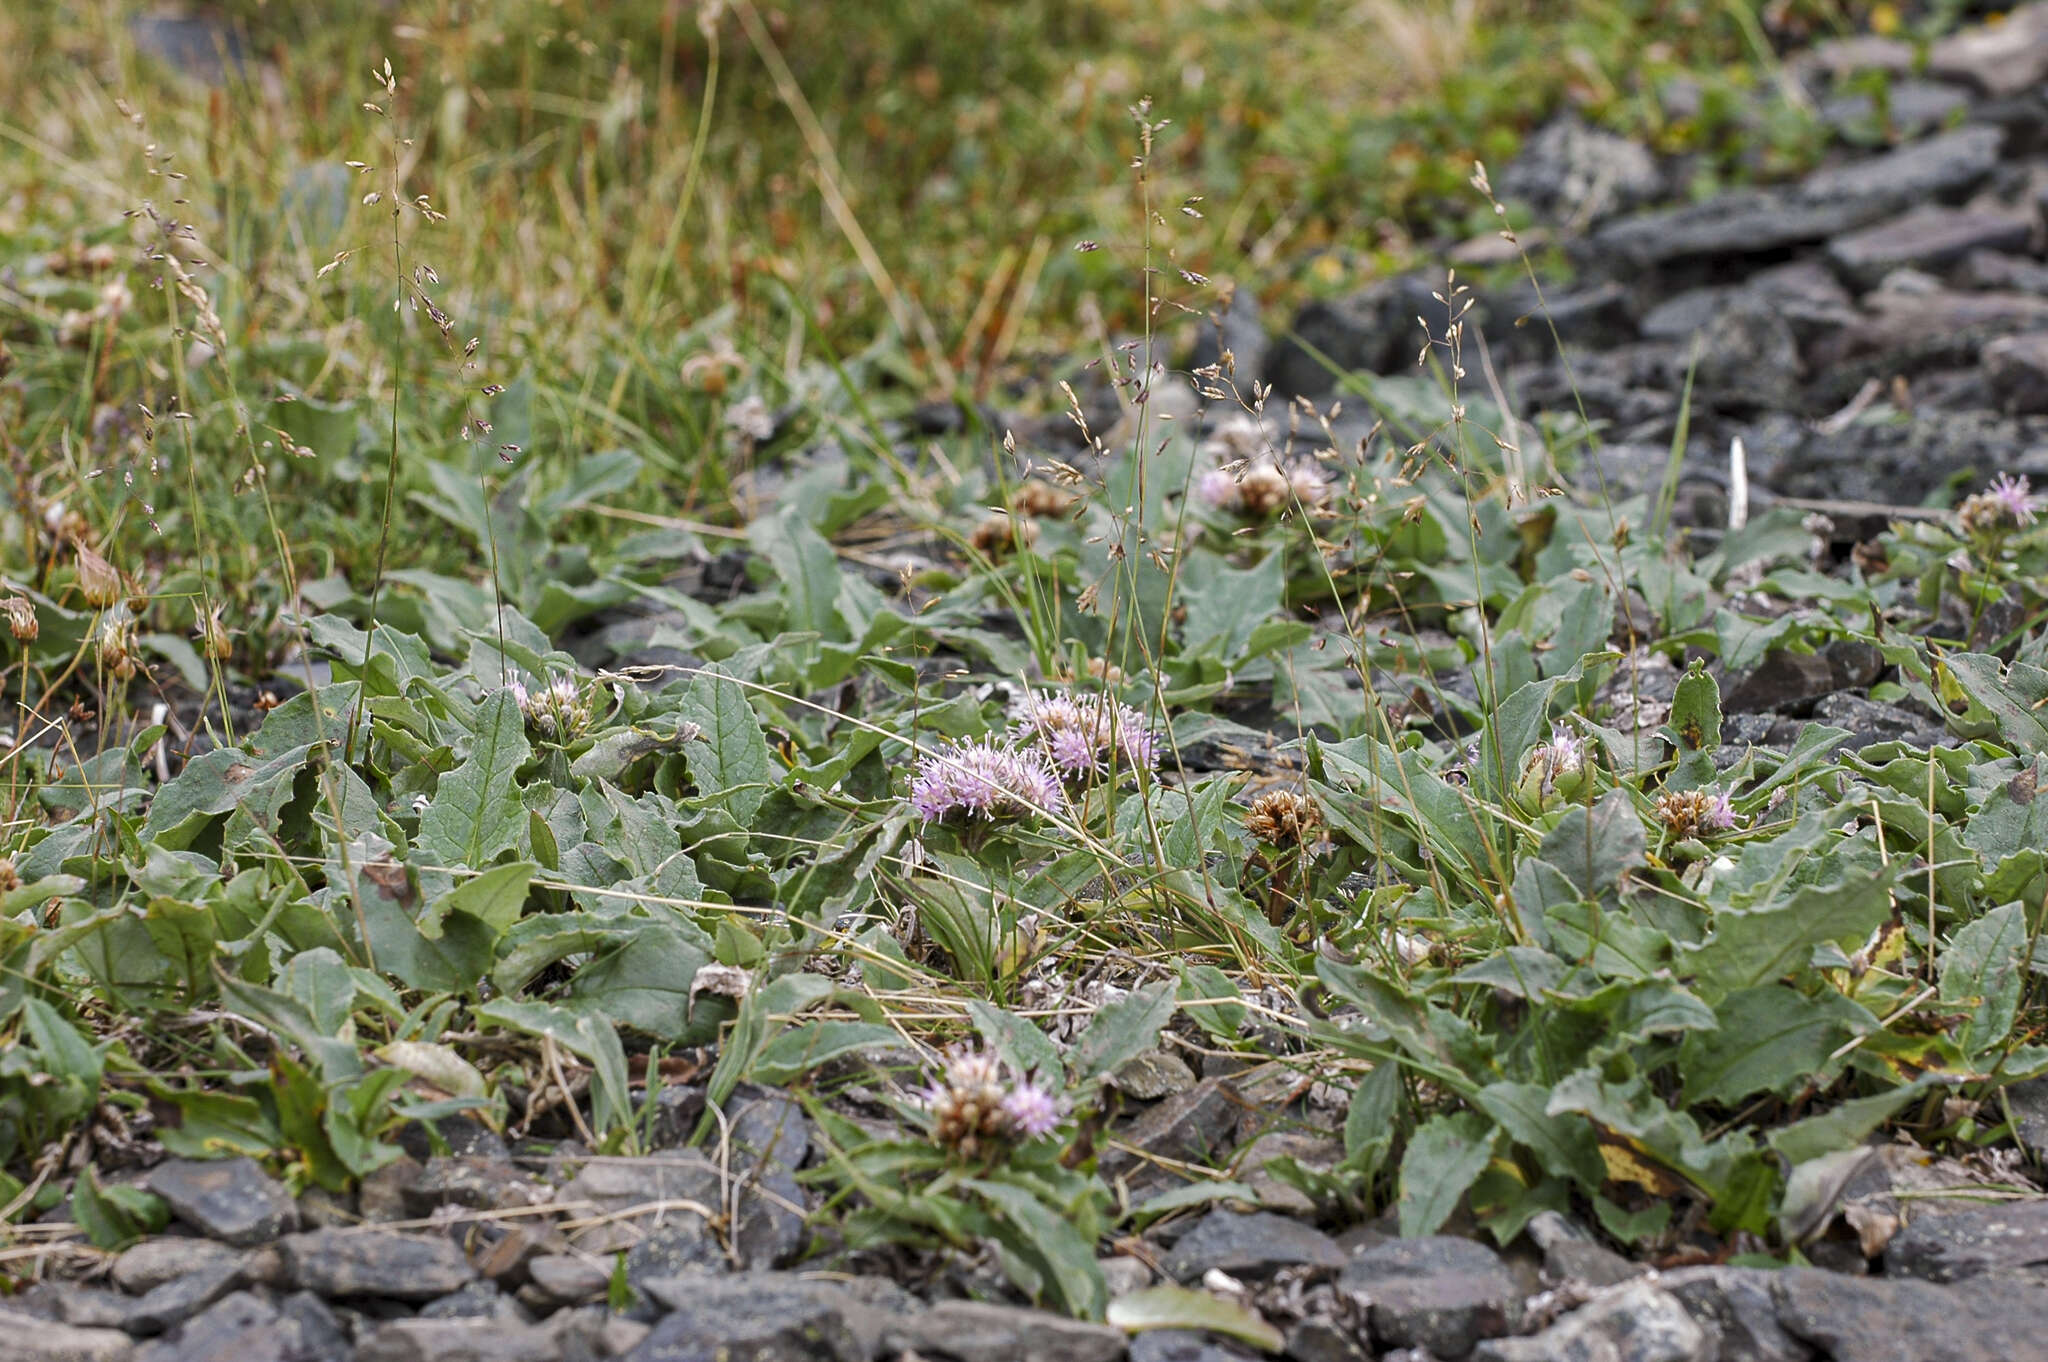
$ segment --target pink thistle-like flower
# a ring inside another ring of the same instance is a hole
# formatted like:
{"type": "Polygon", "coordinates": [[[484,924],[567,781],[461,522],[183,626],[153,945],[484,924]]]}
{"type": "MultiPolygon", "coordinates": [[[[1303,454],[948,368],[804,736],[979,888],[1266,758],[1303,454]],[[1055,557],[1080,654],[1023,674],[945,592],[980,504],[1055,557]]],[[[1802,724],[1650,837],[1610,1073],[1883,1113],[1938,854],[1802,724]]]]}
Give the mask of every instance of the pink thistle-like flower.
{"type": "Polygon", "coordinates": [[[1018,1082],[1002,1103],[1002,1111],[1015,1137],[1023,1139],[1037,1139],[1051,1133],[1057,1126],[1060,1116],[1058,1101],[1048,1091],[1030,1080],[1018,1082]]]}
{"type": "Polygon", "coordinates": [[[1705,830],[1718,832],[1732,830],[1736,824],[1737,816],[1729,796],[1724,792],[1716,792],[1699,816],[1699,826],[1705,830]]]}
{"type": "Polygon", "coordinates": [[[2036,517],[2036,503],[2030,492],[2030,482],[2024,475],[2017,478],[2001,473],[1985,492],[2015,524],[2022,526],[2033,523],[2036,517]]]}
{"type": "Polygon", "coordinates": [[[911,785],[909,804],[924,822],[977,818],[990,820],[1057,811],[1062,805],[1060,781],[1042,754],[982,739],[954,742],[921,757],[911,785]]]}
{"type": "Polygon", "coordinates": [[[1305,510],[1313,510],[1323,507],[1330,500],[1333,488],[1331,483],[1320,470],[1310,465],[1302,464],[1290,469],[1288,478],[1292,494],[1305,510]]]}
{"type": "Polygon", "coordinates": [[[1239,498],[1237,483],[1230,473],[1220,468],[1215,468],[1202,473],[1196,484],[1196,494],[1207,504],[1219,510],[1232,510],[1237,506],[1239,498]]]}
{"type": "Polygon", "coordinates": [[[1122,770],[1150,769],[1156,760],[1157,740],[1145,715],[1132,707],[1101,696],[1077,700],[1068,696],[1029,695],[1021,703],[1016,723],[1018,732],[1041,746],[1060,775],[1075,781],[1101,772],[1112,756],[1122,770]]]}
{"type": "Polygon", "coordinates": [[[1534,758],[1542,762],[1549,776],[1573,773],[1583,769],[1586,740],[1575,734],[1561,731],[1553,734],[1552,738],[1535,749],[1534,758]]]}

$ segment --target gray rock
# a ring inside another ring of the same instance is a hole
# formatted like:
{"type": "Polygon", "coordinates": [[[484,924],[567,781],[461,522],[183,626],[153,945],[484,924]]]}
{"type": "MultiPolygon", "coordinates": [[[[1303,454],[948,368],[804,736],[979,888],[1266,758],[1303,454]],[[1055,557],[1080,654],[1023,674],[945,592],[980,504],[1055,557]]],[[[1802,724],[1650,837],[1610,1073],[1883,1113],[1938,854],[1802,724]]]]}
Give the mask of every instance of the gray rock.
{"type": "Polygon", "coordinates": [[[560,1356],[554,1335],[538,1327],[493,1319],[411,1319],[386,1322],[357,1347],[357,1362],[559,1362],[560,1356]]]}
{"type": "Polygon", "coordinates": [[[1626,138],[1590,127],[1574,116],[1567,115],[1551,121],[1528,139],[1518,156],[1499,173],[1494,188],[1503,198],[1527,203],[1541,220],[1580,229],[1662,197],[1667,187],[1654,156],[1644,146],[1626,138]]]}
{"type": "Polygon", "coordinates": [[[421,1319],[462,1319],[503,1320],[515,1323],[531,1323],[531,1316],[515,1298],[504,1293],[496,1282],[486,1279],[467,1283],[453,1292],[430,1301],[420,1308],[417,1317],[421,1319]]]}
{"type": "Polygon", "coordinates": [[[1761,662],[1723,683],[1723,708],[1732,714],[1791,709],[1807,705],[1837,689],[1835,674],[1827,658],[1815,653],[1796,653],[1786,648],[1770,651],[1761,662]]]}
{"type": "Polygon", "coordinates": [[[1985,345],[1981,353],[1985,375],[1992,395],[2002,410],[2014,414],[2035,415],[2048,414],[2048,331],[1996,338],[1985,345]]]}
{"type": "MultiPolygon", "coordinates": [[[[1228,1079],[1204,1079],[1189,1090],[1166,1099],[1147,1109],[1121,1133],[1120,1142],[1140,1151],[1183,1162],[1213,1163],[1230,1145],[1241,1105],[1237,1089],[1228,1079]]],[[[1144,1160],[1141,1154],[1113,1147],[1098,1160],[1098,1171],[1109,1180],[1134,1171],[1144,1160]]]]}
{"type": "Polygon", "coordinates": [[[7,1340],[9,1362],[124,1362],[134,1353],[135,1345],[127,1335],[116,1329],[79,1327],[45,1319],[16,1310],[0,1307],[0,1336],[7,1340]]]}
{"type": "Polygon", "coordinates": [[[638,1291],[650,1280],[672,1278],[696,1271],[715,1272],[728,1270],[731,1266],[723,1245],[708,1220],[687,1211],[673,1211],[665,1214],[662,1223],[647,1232],[646,1237],[626,1252],[624,1269],[627,1283],[638,1291]]]}
{"type": "Polygon", "coordinates": [[[1587,258],[1638,270],[1688,258],[1757,255],[1841,235],[1931,200],[1955,201],[1966,195],[1996,169],[2002,135],[1997,128],[1973,126],[1934,136],[1878,156],[1819,171],[1792,187],[1736,191],[1701,203],[1623,217],[1596,231],[1583,246],[1587,258]]]}
{"type": "Polygon", "coordinates": [[[1273,1170],[1284,1159],[1306,1171],[1327,1172],[1343,1161],[1345,1153],[1341,1139],[1308,1131],[1286,1130],[1265,1132],[1237,1151],[1232,1159],[1237,1178],[1253,1189],[1265,1209],[1302,1216],[1313,1216],[1320,1208],[1311,1196],[1273,1170]]]}
{"type": "Polygon", "coordinates": [[[1128,1355],[1130,1362],[1249,1362],[1258,1355],[1228,1345],[1201,1332],[1189,1330],[1153,1330],[1137,1334],[1129,1343],[1128,1355]]]}
{"type": "Polygon", "coordinates": [[[354,1232],[328,1229],[289,1236],[279,1241],[282,1272],[292,1287],[329,1298],[365,1296],[421,1302],[445,1295],[474,1279],[476,1273],[459,1248],[445,1238],[381,1231],[354,1232]]]}
{"type": "Polygon", "coordinates": [[[404,1205],[412,1218],[424,1218],[445,1204],[479,1210],[497,1210],[541,1204],[549,1199],[550,1192],[527,1178],[507,1160],[468,1156],[431,1157],[401,1193],[404,1205]]]}
{"type": "Polygon", "coordinates": [[[1952,1282],[1989,1271],[2048,1264],[2048,1198],[2027,1201],[1994,1203],[1977,1210],[1937,1215],[1919,1215],[1890,1240],[1883,1255],[1887,1276],[1911,1277],[1936,1282],[1952,1282]]]}
{"type": "Polygon", "coordinates": [[[575,1247],[585,1252],[602,1253],[631,1248],[645,1237],[646,1226],[637,1222],[659,1216],[662,1223],[688,1224],[679,1217],[692,1217],[699,1224],[722,1205],[723,1176],[717,1166],[697,1150],[679,1150],[644,1159],[592,1161],[557,1191],[556,1202],[566,1205],[585,1205],[603,1220],[571,1235],[575,1247]]]}
{"type": "Polygon", "coordinates": [[[1969,95],[1953,86],[1934,81],[1905,78],[1890,81],[1882,101],[1868,93],[1854,92],[1835,95],[1820,104],[1821,118],[1842,135],[1867,142],[1886,141],[1901,137],[1917,137],[1940,127],[1970,106],[1969,95]]]}
{"type": "Polygon", "coordinates": [[[1104,1278],[1109,1298],[1114,1299],[1153,1285],[1154,1276],[1152,1268],[1144,1261],[1136,1257],[1119,1254],[1097,1260],[1097,1265],[1104,1278]]]}
{"type": "Polygon", "coordinates": [[[1779,1323],[1772,1288],[1777,1273],[1766,1269],[1710,1266],[1682,1269],[1661,1275],[1658,1284],[1676,1298],[1691,1316],[1718,1339],[1723,1359],[1743,1359],[1747,1362],[1808,1362],[1810,1349],[1786,1333],[1779,1323]]]}
{"type": "MultiPolygon", "coordinates": [[[[1277,341],[1269,356],[1266,377],[1281,394],[1313,396],[1331,392],[1337,384],[1325,361],[1343,372],[1389,373],[1412,367],[1424,340],[1417,318],[1427,316],[1440,332],[1445,310],[1431,295],[1442,287],[1442,277],[1434,273],[1414,272],[1377,281],[1347,298],[1309,301],[1294,318],[1291,335],[1277,341]]],[[[1484,308],[1478,305],[1468,319],[1483,325],[1484,308]]]]}
{"type": "Polygon", "coordinates": [[[407,1190],[422,1176],[423,1163],[404,1155],[362,1177],[358,1191],[358,1211],[364,1222],[381,1223],[400,1221],[411,1218],[406,1199],[407,1190]]]}
{"type": "MultiPolygon", "coordinates": [[[[1999,471],[2019,473],[2048,469],[2048,422],[2038,418],[2010,418],[1986,411],[1921,409],[1892,420],[1853,424],[1843,430],[1820,430],[1791,416],[1771,416],[1739,427],[1748,450],[1752,482],[1782,496],[1871,501],[1891,505],[1916,505],[1951,479],[1977,486],[1999,471]]],[[[1717,462],[1726,460],[1724,440],[1713,453],[1717,462]]]]}
{"type": "Polygon", "coordinates": [[[146,1183],[181,1221],[209,1237],[241,1248],[265,1243],[298,1227],[297,1209],[287,1192],[251,1159],[239,1158],[218,1161],[170,1160],[152,1169],[146,1183]]]}
{"type": "Polygon", "coordinates": [[[277,1305],[252,1292],[235,1292],[161,1338],[148,1343],[134,1354],[134,1362],[344,1362],[352,1355],[349,1345],[332,1313],[312,1297],[294,1296],[277,1305]]]}
{"type": "Polygon", "coordinates": [[[2031,220],[2010,214],[1929,206],[1916,208],[1896,218],[1834,238],[1827,245],[1827,257],[1836,269],[1860,289],[1874,288],[1889,272],[1903,267],[1937,272],[1959,263],[1975,251],[2005,251],[2025,249],[2035,228],[2031,220]]]}
{"type": "Polygon", "coordinates": [[[739,1090],[739,1099],[731,1112],[731,1138],[735,1153],[733,1168],[744,1173],[760,1162],[778,1163],[790,1171],[800,1169],[808,1155],[812,1138],[812,1128],[799,1103],[785,1094],[749,1086],[739,1090]]]}
{"type": "Polygon", "coordinates": [[[1120,1091],[1134,1100],[1152,1101],[1182,1092],[1194,1086],[1197,1077],[1185,1062],[1169,1051],[1155,1048],[1135,1056],[1116,1068],[1108,1080],[1120,1091]]]}
{"type": "Polygon", "coordinates": [[[1914,377],[1934,370],[1975,368],[1985,345],[2003,336],[2048,328],[2048,298],[2019,293],[1964,292],[1933,286],[1900,287],[1900,277],[1911,272],[1897,271],[1875,292],[1864,296],[1864,315],[1852,324],[1816,342],[1808,351],[1809,369],[1819,377],[1809,388],[1809,400],[1826,407],[1847,401],[1868,378],[1889,382],[1896,376],[1914,377]]]}
{"type": "Polygon", "coordinates": [[[1984,1276],[1951,1288],[1913,1280],[1896,1281],[1849,1276],[1813,1269],[1795,1269],[1772,1274],[1779,1323],[1787,1333],[1816,1347],[1825,1358],[1858,1362],[2007,1362],[2015,1358],[2039,1355],[2041,1339],[2048,1334],[2048,1292],[1984,1276]]]}
{"type": "Polygon", "coordinates": [[[1572,1282],[1595,1288],[1613,1286],[1643,1274],[1647,1269],[1641,1264],[1633,1262],[1601,1244],[1585,1240],[1567,1240],[1545,1247],[1543,1262],[1543,1278],[1553,1284],[1572,1282]]]}
{"type": "Polygon", "coordinates": [[[705,1094],[702,1086],[694,1084],[664,1084],[653,1099],[655,1111],[649,1120],[649,1147],[660,1152],[681,1147],[693,1134],[705,1111],[705,1094]]]}
{"type": "Polygon", "coordinates": [[[1607,1291],[1534,1336],[1481,1342],[1473,1351],[1474,1362],[1704,1362],[1715,1357],[1710,1336],[1674,1297],[1647,1282],[1639,1281],[1607,1291]]]}
{"type": "Polygon", "coordinates": [[[778,1163],[764,1163],[739,1188],[737,1226],[732,1230],[733,1246],[743,1268],[759,1270],[784,1266],[800,1257],[808,1238],[809,1195],[792,1173],[778,1163]]]}
{"type": "Polygon", "coordinates": [[[1291,1362],[1370,1362],[1372,1355],[1369,1349],[1349,1331],[1329,1319],[1310,1317],[1297,1322],[1287,1333],[1284,1354],[1291,1362]]]}
{"type": "Polygon", "coordinates": [[[240,1262],[243,1256],[240,1251],[207,1239],[172,1236],[163,1236],[142,1241],[122,1252],[112,1265],[111,1276],[116,1285],[130,1294],[140,1295],[177,1278],[212,1266],[240,1262]]]}
{"type": "Polygon", "coordinates": [[[1126,1354],[1125,1336],[1117,1329],[1066,1318],[1049,1312],[975,1301],[946,1301],[897,1322],[889,1335],[897,1345],[962,1362],[1114,1362],[1126,1354]]]}
{"type": "Polygon", "coordinates": [[[2018,1141],[2036,1160],[2048,1160],[2048,1078],[2033,1078],[2004,1088],[2004,1095],[2010,1107],[2018,1141]]]}
{"type": "Polygon", "coordinates": [[[1973,25],[1932,44],[1927,68],[1935,75],[1967,83],[1990,96],[2011,96],[2032,90],[2048,77],[2048,5],[2037,3],[2018,6],[1997,25],[1973,25]]]}
{"type": "Polygon", "coordinates": [[[778,1273],[749,1273],[725,1277],[693,1275],[649,1281],[647,1294],[670,1311],[628,1355],[631,1362],[805,1362],[867,1362],[879,1355],[888,1317],[847,1290],[778,1273]]]}
{"type": "Polygon", "coordinates": [[[504,1161],[510,1158],[510,1151],[503,1137],[475,1117],[459,1112],[437,1118],[431,1123],[419,1120],[409,1121],[398,1130],[394,1139],[409,1156],[423,1163],[436,1156],[504,1161]]]}
{"type": "Polygon", "coordinates": [[[1183,1283],[1197,1282],[1213,1268],[1236,1277],[1263,1278],[1283,1268],[1303,1265],[1333,1271],[1346,1266],[1346,1255],[1330,1237],[1297,1219],[1264,1211],[1250,1213],[1216,1210],[1209,1213],[1176,1243],[1161,1265],[1167,1275],[1183,1283]]]}
{"type": "Polygon", "coordinates": [[[1254,380],[1263,374],[1271,342],[1264,327],[1257,296],[1250,287],[1239,284],[1231,288],[1228,302],[1220,312],[1212,312],[1201,325],[1189,364],[1190,369],[1221,363],[1224,352],[1228,352],[1234,363],[1223,375],[1248,397],[1254,380]]]}
{"type": "Polygon", "coordinates": [[[1361,1251],[1344,1269],[1337,1282],[1338,1291],[1367,1310],[1373,1335],[1389,1347],[1421,1347],[1445,1358],[1465,1357],[1479,1340],[1509,1334],[1519,1317],[1521,1293],[1514,1278],[1496,1254],[1477,1242],[1447,1235],[1393,1240],[1361,1251]]]}
{"type": "Polygon", "coordinates": [[[571,1359],[623,1357],[639,1345],[651,1331],[651,1324],[615,1314],[601,1307],[560,1310],[549,1318],[544,1325],[554,1339],[566,1362],[571,1359]]]}
{"type": "Polygon", "coordinates": [[[1777,307],[1760,294],[1744,290],[1727,297],[1698,335],[1698,350],[1695,371],[1695,395],[1723,407],[1780,409],[1795,404],[1802,364],[1797,338],[1777,307]]]}
{"type": "Polygon", "coordinates": [[[191,1318],[244,1284],[242,1263],[238,1260],[213,1263],[157,1286],[133,1302],[124,1326],[131,1333],[148,1335],[162,1332],[191,1318]]]}
{"type": "Polygon", "coordinates": [[[527,1264],[531,1282],[556,1302],[571,1305],[600,1300],[605,1296],[611,1277],[611,1269],[603,1263],[575,1255],[562,1254],[536,1257],[527,1264]]]}
{"type": "Polygon", "coordinates": [[[2048,266],[2023,257],[1989,251],[1976,251],[1967,256],[1952,276],[1957,283],[1965,288],[2025,293],[2037,296],[2048,295],[2048,266]]]}

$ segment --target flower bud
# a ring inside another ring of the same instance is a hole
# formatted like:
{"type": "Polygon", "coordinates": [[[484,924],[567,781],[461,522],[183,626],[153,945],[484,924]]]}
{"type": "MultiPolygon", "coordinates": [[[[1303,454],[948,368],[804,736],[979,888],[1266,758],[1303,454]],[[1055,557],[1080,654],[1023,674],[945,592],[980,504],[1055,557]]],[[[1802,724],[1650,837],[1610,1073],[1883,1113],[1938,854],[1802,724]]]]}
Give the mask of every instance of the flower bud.
{"type": "Polygon", "coordinates": [[[0,599],[0,612],[4,612],[13,637],[18,641],[25,643],[34,641],[39,633],[39,620],[33,603],[25,596],[16,595],[0,599]]]}
{"type": "Polygon", "coordinates": [[[96,609],[107,609],[121,599],[124,590],[119,573],[108,561],[81,542],[76,547],[78,584],[86,603],[96,609]]]}

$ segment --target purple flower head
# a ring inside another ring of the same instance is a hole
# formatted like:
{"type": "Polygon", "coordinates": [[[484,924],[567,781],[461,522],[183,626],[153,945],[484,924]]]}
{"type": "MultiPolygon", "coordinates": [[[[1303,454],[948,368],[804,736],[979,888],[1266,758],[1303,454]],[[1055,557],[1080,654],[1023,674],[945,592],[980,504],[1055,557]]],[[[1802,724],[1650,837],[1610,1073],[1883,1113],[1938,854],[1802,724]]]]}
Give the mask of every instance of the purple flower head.
{"type": "Polygon", "coordinates": [[[909,803],[924,822],[977,818],[989,820],[1057,811],[1063,802],[1060,782],[1043,755],[985,739],[953,742],[921,757],[912,782],[909,803]]]}
{"type": "Polygon", "coordinates": [[[1535,758],[1541,761],[1550,777],[1579,771],[1584,765],[1585,743],[1584,738],[1566,731],[1556,731],[1548,742],[1539,745],[1534,754],[1535,758]]]}
{"type": "Polygon", "coordinates": [[[944,1072],[944,1080],[947,1086],[956,1089],[972,1089],[1001,1084],[1001,1066],[998,1057],[991,1053],[959,1047],[948,1052],[944,1072]]]}
{"type": "Polygon", "coordinates": [[[2001,472],[1985,493],[2015,525],[2023,526],[2033,523],[2036,517],[2036,502],[2030,491],[2029,479],[2024,476],[2015,478],[2001,472]]]}
{"type": "Polygon", "coordinates": [[[1238,502],[1238,490],[1236,481],[1231,474],[1219,467],[1204,472],[1196,483],[1196,494],[1205,502],[1218,510],[1230,510],[1235,508],[1238,502]]]}
{"type": "Polygon", "coordinates": [[[1130,706],[1098,696],[1077,700],[1068,696],[1028,695],[1022,703],[1016,721],[1018,734],[1038,743],[1062,777],[1076,781],[1102,772],[1114,757],[1114,765],[1123,770],[1150,769],[1156,758],[1156,738],[1145,715],[1130,706]]]}
{"type": "Polygon", "coordinates": [[[1313,510],[1326,504],[1331,497],[1332,484],[1318,468],[1302,463],[1291,469],[1288,474],[1290,488],[1296,500],[1305,508],[1313,510]]]}
{"type": "Polygon", "coordinates": [[[1019,1082],[1002,1102],[1002,1110],[1014,1135],[1023,1139],[1037,1139],[1050,1133],[1056,1128],[1060,1115],[1058,1102],[1049,1092],[1032,1081],[1026,1080],[1019,1082]]]}
{"type": "Polygon", "coordinates": [[[1736,823],[1737,816],[1729,796],[1724,792],[1716,791],[1699,815],[1699,826],[1705,830],[1719,832],[1732,830],[1736,823]]]}

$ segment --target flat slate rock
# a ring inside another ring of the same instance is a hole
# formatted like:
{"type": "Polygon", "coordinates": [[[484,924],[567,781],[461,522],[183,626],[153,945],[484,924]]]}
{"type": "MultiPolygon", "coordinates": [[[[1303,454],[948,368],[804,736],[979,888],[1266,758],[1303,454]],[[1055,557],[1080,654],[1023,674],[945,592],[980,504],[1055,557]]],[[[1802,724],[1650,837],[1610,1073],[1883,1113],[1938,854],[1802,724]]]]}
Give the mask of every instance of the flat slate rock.
{"type": "Polygon", "coordinates": [[[1996,1203],[1977,1210],[1917,1217],[1889,1241],[1883,1256],[1888,1276],[1917,1278],[1933,1282],[1952,1282],[1990,1271],[2048,1264],[2048,1197],[2029,1201],[1996,1203]]]}
{"type": "Polygon", "coordinates": [[[1212,1268],[1236,1276],[1257,1278],[1269,1276],[1283,1268],[1303,1265],[1333,1271],[1346,1266],[1346,1254],[1328,1235],[1295,1218],[1264,1211],[1248,1213],[1219,1210],[1210,1212],[1177,1242],[1161,1264],[1166,1274],[1183,1283],[1196,1283],[1212,1268]]]}
{"type": "Polygon", "coordinates": [[[1808,1362],[1812,1350],[1786,1332],[1780,1324],[1772,1286],[1779,1274],[1770,1269],[1705,1266],[1662,1273],[1658,1284],[1679,1300],[1695,1320],[1710,1330],[1718,1340],[1722,1358],[1752,1362],[1808,1362]]]}
{"type": "Polygon", "coordinates": [[[1130,1341],[1128,1353],[1129,1362],[1249,1362],[1260,1355],[1228,1345],[1203,1332],[1188,1330],[1154,1330],[1138,1334],[1130,1341]]]}
{"type": "Polygon", "coordinates": [[[1793,1269],[1773,1274],[1773,1292],[1780,1326],[1833,1362],[2011,1362],[2041,1355],[2042,1341],[2048,1334],[2048,1291],[1982,1277],[1953,1288],[1920,1281],[1862,1278],[1815,1269],[1793,1269]]]}
{"type": "Polygon", "coordinates": [[[236,1158],[216,1161],[172,1159],[151,1170],[146,1181],[147,1188],[161,1198],[178,1219],[208,1237],[239,1248],[264,1244],[298,1227],[298,1208],[283,1187],[250,1158],[236,1158]]]}
{"type": "Polygon", "coordinates": [[[350,1362],[354,1355],[338,1320],[317,1298],[301,1293],[274,1304],[256,1293],[244,1291],[231,1294],[161,1338],[144,1345],[133,1356],[133,1362],[268,1362],[272,1359],[287,1359],[291,1362],[350,1362]]]}
{"type": "Polygon", "coordinates": [[[1390,1347],[1418,1347],[1444,1358],[1463,1358],[1481,1340],[1506,1335],[1514,1328],[1520,1313],[1521,1291],[1511,1273],[1494,1252],[1473,1240],[1437,1235],[1393,1240],[1367,1248],[1355,1255],[1338,1278],[1338,1291],[1366,1309],[1374,1337],[1390,1347]]]}
{"type": "Polygon", "coordinates": [[[892,1346],[964,1362],[1115,1362],[1125,1356],[1126,1338],[1118,1329],[1071,1319],[1054,1313],[991,1303],[949,1300],[895,1321],[888,1335],[892,1346]]]}
{"type": "Polygon", "coordinates": [[[136,1346],[128,1335],[117,1329],[81,1327],[47,1319],[0,1306],[0,1337],[7,1340],[9,1362],[126,1362],[136,1346]]]}
{"type": "Polygon", "coordinates": [[[563,1354],[553,1333],[537,1326],[492,1319],[409,1319],[384,1322],[357,1347],[356,1362],[559,1362],[563,1354]]]}
{"type": "Polygon", "coordinates": [[[117,1256],[111,1271],[112,1281],[129,1294],[140,1295],[177,1278],[220,1264],[241,1262],[243,1256],[240,1250],[206,1239],[175,1236],[162,1236],[137,1243],[117,1256]]]}
{"type": "Polygon", "coordinates": [[[1639,1281],[1602,1294],[1533,1336],[1482,1341],[1472,1352],[1474,1362],[1642,1362],[1706,1362],[1712,1338],[1677,1299],[1649,1283],[1639,1281]]]}
{"type": "Polygon", "coordinates": [[[887,1316],[845,1289],[783,1273],[747,1273],[724,1277],[695,1274],[650,1280],[643,1291],[668,1312],[627,1356],[630,1362],[713,1362],[717,1359],[786,1358],[793,1362],[870,1362],[879,1355],[887,1316]]]}
{"type": "Polygon", "coordinates": [[[455,1291],[476,1277],[476,1272],[459,1248],[445,1238],[381,1231],[356,1232],[328,1229],[289,1236],[279,1241],[282,1274],[292,1286],[328,1298],[371,1297],[405,1301],[428,1301],[455,1291]]]}

